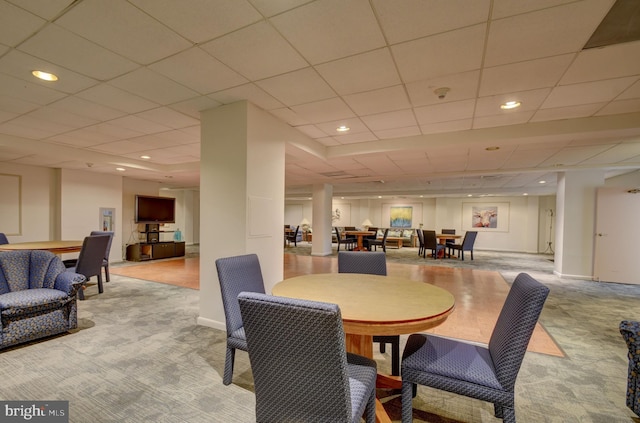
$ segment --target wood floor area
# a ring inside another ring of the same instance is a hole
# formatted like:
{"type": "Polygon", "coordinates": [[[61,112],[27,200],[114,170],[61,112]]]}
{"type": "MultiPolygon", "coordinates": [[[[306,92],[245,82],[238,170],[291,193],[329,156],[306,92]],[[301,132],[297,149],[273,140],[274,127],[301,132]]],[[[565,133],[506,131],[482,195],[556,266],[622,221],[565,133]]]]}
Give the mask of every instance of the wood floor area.
{"type": "MultiPolygon", "coordinates": [[[[400,276],[436,285],[445,289],[452,293],[456,300],[456,307],[445,323],[429,331],[436,334],[478,342],[487,343],[509,289],[509,286],[498,272],[479,270],[399,264],[388,262],[388,275],[400,276]]],[[[110,273],[141,279],[180,286],[193,289],[199,289],[199,258],[185,258],[118,267],[113,267],[110,273]]],[[[307,274],[337,272],[337,259],[329,257],[318,257],[284,254],[284,278],[307,274]]],[[[539,323],[529,345],[529,351],[562,357],[562,351],[539,323]]]]}

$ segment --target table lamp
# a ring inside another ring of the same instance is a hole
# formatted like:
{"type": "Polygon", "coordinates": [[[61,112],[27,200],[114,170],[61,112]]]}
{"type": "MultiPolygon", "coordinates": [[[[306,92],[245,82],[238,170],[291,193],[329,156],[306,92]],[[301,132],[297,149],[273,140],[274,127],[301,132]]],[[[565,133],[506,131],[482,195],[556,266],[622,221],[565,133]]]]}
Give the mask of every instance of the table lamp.
{"type": "Polygon", "coordinates": [[[365,219],[362,224],[362,228],[363,226],[364,230],[368,230],[370,226],[372,226],[373,225],[370,219],[365,219]]]}

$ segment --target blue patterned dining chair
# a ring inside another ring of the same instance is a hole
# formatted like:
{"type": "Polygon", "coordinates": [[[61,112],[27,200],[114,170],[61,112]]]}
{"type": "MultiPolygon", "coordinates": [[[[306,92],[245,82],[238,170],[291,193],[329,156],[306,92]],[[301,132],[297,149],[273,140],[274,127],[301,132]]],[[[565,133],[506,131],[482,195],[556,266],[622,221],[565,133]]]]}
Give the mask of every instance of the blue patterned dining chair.
{"type": "Polygon", "coordinates": [[[375,423],[376,363],[371,359],[346,352],[345,337],[340,310],[336,304],[244,292],[237,296],[244,324],[256,398],[256,422],[289,422],[326,423],[330,422],[359,423],[364,413],[367,423],[375,423]]]}
{"type": "Polygon", "coordinates": [[[502,418],[505,423],[515,423],[514,392],[515,382],[529,342],[549,292],[549,289],[526,273],[521,273],[516,277],[508,294],[487,346],[434,335],[420,334],[411,334],[408,340],[403,355],[401,371],[402,375],[402,423],[412,422],[412,400],[416,383],[422,385],[493,403],[496,417],[502,418]]]}
{"type": "MultiPolygon", "coordinates": [[[[387,276],[386,259],[386,254],[383,252],[338,252],[338,273],[355,273],[387,276]]],[[[391,352],[392,363],[391,367],[393,376],[400,376],[400,337],[396,335],[381,336],[373,336],[373,342],[380,343],[380,352],[385,353],[387,343],[391,344],[392,349],[391,352]]]]}
{"type": "Polygon", "coordinates": [[[257,254],[249,254],[231,257],[221,258],[215,260],[222,297],[226,324],[227,344],[223,380],[223,385],[228,385],[232,382],[235,354],[236,349],[247,351],[246,337],[237,297],[239,293],[243,291],[265,293],[264,284],[259,261],[257,254]]]}
{"type": "Polygon", "coordinates": [[[624,320],[619,324],[619,329],[628,347],[628,359],[629,359],[626,404],[636,415],[640,416],[640,322],[636,321],[630,321],[624,320]]]}

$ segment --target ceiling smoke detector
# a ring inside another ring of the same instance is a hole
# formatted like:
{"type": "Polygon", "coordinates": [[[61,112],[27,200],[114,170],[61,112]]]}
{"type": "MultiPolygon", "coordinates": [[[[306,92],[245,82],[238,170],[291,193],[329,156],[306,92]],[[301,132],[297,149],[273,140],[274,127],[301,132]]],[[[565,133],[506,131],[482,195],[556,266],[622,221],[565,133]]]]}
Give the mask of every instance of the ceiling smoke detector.
{"type": "Polygon", "coordinates": [[[440,100],[444,99],[449,91],[450,91],[450,88],[448,87],[442,87],[434,90],[434,92],[440,100]]]}

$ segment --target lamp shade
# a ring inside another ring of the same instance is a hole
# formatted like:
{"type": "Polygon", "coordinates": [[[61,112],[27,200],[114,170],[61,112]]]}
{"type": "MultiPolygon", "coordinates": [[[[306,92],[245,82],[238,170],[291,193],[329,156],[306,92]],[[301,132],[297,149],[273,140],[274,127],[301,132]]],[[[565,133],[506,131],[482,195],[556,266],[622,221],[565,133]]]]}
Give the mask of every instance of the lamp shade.
{"type": "Polygon", "coordinates": [[[373,225],[373,223],[369,220],[371,219],[365,219],[362,224],[363,227],[368,227],[373,225]]]}

